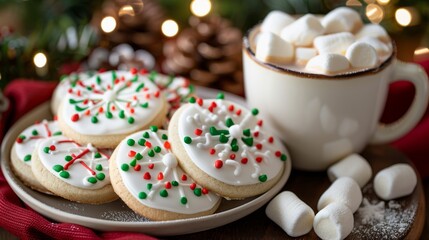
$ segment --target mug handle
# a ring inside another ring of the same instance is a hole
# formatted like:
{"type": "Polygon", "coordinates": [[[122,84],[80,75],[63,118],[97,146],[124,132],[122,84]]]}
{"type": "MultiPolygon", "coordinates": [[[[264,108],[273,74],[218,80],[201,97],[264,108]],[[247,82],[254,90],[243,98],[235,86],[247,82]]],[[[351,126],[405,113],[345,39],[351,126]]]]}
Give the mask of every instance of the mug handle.
{"type": "Polygon", "coordinates": [[[408,110],[401,118],[394,122],[389,124],[379,124],[370,143],[373,144],[380,144],[392,141],[401,137],[410,131],[418,122],[422,117],[426,110],[428,103],[428,77],[423,69],[420,65],[402,62],[403,61],[396,60],[391,81],[390,83],[400,80],[405,80],[411,82],[415,88],[415,95],[412,103],[408,110]]]}

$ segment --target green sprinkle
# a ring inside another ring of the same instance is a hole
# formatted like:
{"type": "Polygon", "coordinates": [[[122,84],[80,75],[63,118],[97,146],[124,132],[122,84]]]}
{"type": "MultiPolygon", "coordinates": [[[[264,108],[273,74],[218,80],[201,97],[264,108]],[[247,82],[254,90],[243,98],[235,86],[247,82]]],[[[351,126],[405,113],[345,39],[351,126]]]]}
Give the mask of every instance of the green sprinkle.
{"type": "Polygon", "coordinates": [[[105,174],[103,173],[98,173],[96,176],[97,179],[101,181],[105,179],[105,174]]]}
{"type": "Polygon", "coordinates": [[[250,129],[247,129],[243,130],[243,135],[244,135],[248,137],[252,134],[251,133],[250,129]]]}
{"type": "Polygon", "coordinates": [[[65,157],[65,161],[69,162],[70,161],[73,159],[72,156],[68,155],[66,156],[65,157]]]}
{"type": "Polygon", "coordinates": [[[146,142],[146,140],[142,138],[141,137],[138,141],[138,143],[140,146],[144,146],[146,142]]]}
{"type": "Polygon", "coordinates": [[[124,119],[125,118],[125,114],[124,110],[122,110],[120,111],[118,116],[120,117],[118,118],[124,119]]]}
{"type": "Polygon", "coordinates": [[[191,144],[192,142],[192,141],[191,137],[187,136],[185,137],[184,138],[184,142],[187,144],[191,144]]]}
{"type": "Polygon", "coordinates": [[[91,119],[91,121],[94,125],[95,124],[98,122],[98,118],[95,116],[94,115],[91,119]]]}
{"type": "Polygon", "coordinates": [[[254,108],[254,110],[253,108],[251,112],[253,113],[251,114],[255,116],[258,115],[259,111],[257,108],[254,108]]]}
{"type": "Polygon", "coordinates": [[[29,154],[25,156],[23,160],[26,161],[30,161],[31,159],[31,155],[29,154]]]}
{"type": "Polygon", "coordinates": [[[156,153],[160,153],[162,149],[160,148],[162,147],[156,146],[154,149],[154,150],[156,153]]]}
{"type": "Polygon", "coordinates": [[[103,168],[101,164],[97,164],[96,167],[97,172],[98,171],[102,171],[103,169],[103,168]]]}
{"type": "Polygon", "coordinates": [[[32,133],[33,136],[37,136],[39,134],[37,130],[33,130],[32,133]]]}
{"type": "Polygon", "coordinates": [[[93,184],[95,184],[97,181],[98,180],[94,177],[90,177],[86,180],[89,182],[93,184]]]}
{"type": "Polygon", "coordinates": [[[185,197],[181,197],[180,202],[182,203],[180,204],[186,205],[187,203],[187,198],[185,197]]]}
{"type": "Polygon", "coordinates": [[[133,167],[135,167],[137,162],[136,161],[138,160],[134,159],[130,162],[130,165],[133,167]]]}
{"type": "Polygon", "coordinates": [[[92,87],[88,86],[85,88],[89,91],[92,91],[92,87]]]}
{"type": "Polygon", "coordinates": [[[168,140],[168,136],[166,134],[162,134],[161,138],[164,140],[168,140]]]}
{"type": "Polygon", "coordinates": [[[251,147],[252,145],[253,147],[253,138],[249,137],[250,138],[242,138],[242,140],[246,145],[251,147]]]}
{"type": "Polygon", "coordinates": [[[219,141],[222,143],[227,143],[228,141],[228,137],[227,137],[222,133],[219,138],[219,141]]]}
{"type": "Polygon", "coordinates": [[[155,82],[156,77],[158,73],[155,71],[151,71],[151,72],[148,77],[150,81],[151,80],[153,82],[155,82]]]}
{"type": "Polygon", "coordinates": [[[193,103],[192,104],[196,102],[196,98],[194,97],[190,97],[189,99],[189,103],[193,103]]]}
{"type": "Polygon", "coordinates": [[[101,154],[98,152],[93,156],[96,158],[101,158],[101,154]]]}
{"type": "Polygon", "coordinates": [[[176,186],[175,187],[179,185],[180,184],[176,181],[174,180],[171,182],[172,186],[176,186]]]}
{"type": "Polygon", "coordinates": [[[259,181],[261,182],[263,182],[267,181],[267,176],[268,175],[264,174],[259,176],[259,181]]]}
{"type": "Polygon", "coordinates": [[[143,108],[148,108],[149,107],[149,103],[147,102],[139,105],[143,108]]]}
{"type": "Polygon", "coordinates": [[[97,76],[96,78],[96,82],[99,86],[101,84],[101,80],[100,76],[97,76]]]}
{"type": "Polygon", "coordinates": [[[116,80],[117,78],[117,76],[116,71],[112,71],[112,81],[116,80]]]}
{"type": "Polygon", "coordinates": [[[152,183],[148,183],[147,185],[147,189],[150,190],[152,189],[153,185],[152,183]]]}
{"type": "Polygon", "coordinates": [[[150,126],[150,130],[153,132],[157,132],[158,131],[158,127],[156,126],[150,126]]]}
{"type": "Polygon", "coordinates": [[[109,111],[108,110],[105,114],[106,118],[110,119],[113,118],[113,114],[109,111]]]}
{"type": "Polygon", "coordinates": [[[70,176],[69,172],[65,171],[62,171],[58,174],[62,177],[65,178],[69,178],[70,176]]]}
{"type": "Polygon", "coordinates": [[[152,150],[151,149],[148,153],[148,154],[150,157],[154,157],[155,156],[155,152],[152,150]]]}
{"type": "Polygon", "coordinates": [[[127,140],[127,145],[130,146],[134,146],[135,142],[135,140],[134,140],[130,138],[130,139],[127,140]]]}
{"type": "Polygon", "coordinates": [[[202,193],[201,188],[196,188],[193,190],[194,194],[194,195],[199,196],[197,197],[201,196],[202,193]]]}
{"type": "Polygon", "coordinates": [[[233,126],[234,124],[233,120],[231,118],[227,118],[226,122],[226,126],[229,127],[233,126]]]}
{"type": "Polygon", "coordinates": [[[131,124],[132,124],[136,121],[135,120],[133,117],[129,117],[128,119],[128,123],[131,124]]]}
{"type": "Polygon", "coordinates": [[[49,147],[44,147],[43,150],[45,153],[49,153],[49,149],[50,151],[49,147]]]}
{"type": "Polygon", "coordinates": [[[135,91],[138,92],[144,87],[144,83],[141,83],[136,89],[135,91]]]}
{"type": "Polygon", "coordinates": [[[71,104],[75,104],[80,102],[82,101],[78,101],[74,99],[69,99],[69,103],[71,104]]]}
{"type": "Polygon", "coordinates": [[[224,93],[220,92],[221,93],[218,93],[216,98],[219,99],[224,99],[224,93]]]}
{"type": "Polygon", "coordinates": [[[148,132],[144,132],[143,135],[144,138],[149,138],[150,136],[148,132]]]}
{"type": "Polygon", "coordinates": [[[231,143],[231,149],[233,152],[237,152],[239,150],[239,146],[237,144],[237,139],[233,139],[231,143]]]}
{"type": "Polygon", "coordinates": [[[54,171],[59,172],[63,170],[63,166],[61,165],[54,165],[53,168],[54,171]]]}
{"type": "Polygon", "coordinates": [[[166,197],[168,196],[168,193],[166,189],[162,189],[164,190],[161,190],[159,194],[160,194],[160,196],[165,198],[166,197]]]}
{"type": "Polygon", "coordinates": [[[124,171],[128,171],[129,169],[129,165],[124,163],[124,164],[121,165],[121,169],[124,171]]]}
{"type": "Polygon", "coordinates": [[[286,161],[287,160],[287,156],[284,154],[282,154],[280,158],[282,161],[286,161]]]}
{"type": "Polygon", "coordinates": [[[77,105],[75,105],[75,110],[79,112],[81,112],[89,108],[87,107],[81,107],[77,105]]]}
{"type": "Polygon", "coordinates": [[[139,153],[138,152],[135,156],[136,161],[137,160],[141,160],[143,157],[143,155],[139,153]]]}
{"type": "Polygon", "coordinates": [[[53,136],[57,136],[62,135],[62,132],[60,131],[56,131],[58,132],[54,132],[53,135],[53,136]]]}
{"type": "Polygon", "coordinates": [[[136,82],[138,79],[138,75],[136,74],[131,81],[132,82],[136,82]]]}
{"type": "Polygon", "coordinates": [[[25,138],[27,137],[23,135],[19,135],[21,136],[17,137],[23,140],[27,139],[25,138]]]}
{"type": "Polygon", "coordinates": [[[147,198],[147,194],[144,192],[140,192],[138,196],[140,199],[146,199],[147,198]]]}

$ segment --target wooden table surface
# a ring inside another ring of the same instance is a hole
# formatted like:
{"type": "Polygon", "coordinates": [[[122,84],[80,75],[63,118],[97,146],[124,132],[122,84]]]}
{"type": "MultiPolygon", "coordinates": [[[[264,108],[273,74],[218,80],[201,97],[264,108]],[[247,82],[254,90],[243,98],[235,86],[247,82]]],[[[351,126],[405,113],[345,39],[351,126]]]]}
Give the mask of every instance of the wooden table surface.
{"type": "MultiPolygon", "coordinates": [[[[239,220],[221,227],[201,232],[179,236],[175,236],[174,239],[292,239],[278,226],[265,215],[265,205],[253,213],[239,220]]],[[[317,205],[318,197],[329,187],[330,183],[325,172],[312,173],[293,170],[291,176],[283,189],[292,191],[315,210],[317,205]]],[[[429,179],[423,183],[419,181],[417,186],[412,195],[404,198],[408,202],[408,200],[418,202],[418,207],[414,221],[404,234],[406,239],[418,239],[422,235],[422,239],[429,238],[429,223],[425,220],[425,216],[429,210],[424,207],[428,203],[429,183],[429,179]]],[[[401,153],[391,147],[386,145],[369,147],[361,153],[371,164],[374,173],[395,163],[401,162],[405,162],[409,163],[409,160],[401,153]]],[[[317,238],[313,230],[309,233],[299,239],[313,239],[317,238]]],[[[361,235],[352,234],[346,239],[362,239],[361,235]]],[[[375,239],[371,235],[366,239],[375,239]]]]}

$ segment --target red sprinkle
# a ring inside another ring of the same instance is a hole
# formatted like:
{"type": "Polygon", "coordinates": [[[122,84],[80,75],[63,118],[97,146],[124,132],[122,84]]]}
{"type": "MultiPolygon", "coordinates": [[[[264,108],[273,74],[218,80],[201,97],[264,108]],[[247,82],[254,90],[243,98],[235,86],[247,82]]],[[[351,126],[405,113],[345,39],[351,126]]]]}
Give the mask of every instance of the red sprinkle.
{"type": "Polygon", "coordinates": [[[136,152],[132,150],[130,150],[128,154],[129,157],[134,157],[136,154],[136,152]]]}
{"type": "Polygon", "coordinates": [[[190,189],[193,190],[196,188],[196,183],[192,183],[191,185],[190,183],[190,189]]]}
{"type": "Polygon", "coordinates": [[[164,143],[164,148],[166,149],[170,149],[171,148],[171,144],[167,141],[165,142],[164,143]]]}
{"type": "Polygon", "coordinates": [[[145,172],[143,178],[146,180],[150,180],[151,178],[151,176],[149,172],[145,172]]]}
{"type": "Polygon", "coordinates": [[[117,110],[116,109],[116,108],[113,104],[111,107],[112,112],[113,111],[117,110]]]}
{"type": "Polygon", "coordinates": [[[272,136],[268,138],[268,141],[269,143],[273,143],[274,142],[274,138],[272,136]]]}
{"type": "Polygon", "coordinates": [[[198,129],[195,129],[194,133],[196,134],[194,135],[200,136],[202,134],[202,130],[197,128],[198,129]]]}
{"type": "Polygon", "coordinates": [[[133,100],[137,100],[138,99],[136,95],[133,95],[132,99],[133,97],[133,100]]]}
{"type": "Polygon", "coordinates": [[[141,73],[143,75],[148,73],[149,71],[146,69],[141,69],[140,71],[140,75],[141,73]]]}
{"type": "Polygon", "coordinates": [[[17,143],[22,143],[23,141],[23,139],[18,137],[16,140],[17,143]]]}
{"type": "Polygon", "coordinates": [[[280,151],[276,151],[275,154],[276,157],[281,157],[281,152],[280,151]]]}
{"type": "Polygon", "coordinates": [[[49,148],[50,151],[55,151],[56,149],[55,145],[51,145],[49,148]]]}
{"type": "Polygon", "coordinates": [[[170,189],[172,186],[170,182],[166,182],[165,184],[165,188],[168,189],[170,189]]]}
{"type": "Polygon", "coordinates": [[[153,169],[154,168],[154,164],[152,163],[148,165],[149,170],[150,169],[153,169]]]}
{"type": "Polygon", "coordinates": [[[263,121],[262,120],[258,120],[257,125],[261,127],[263,125],[263,121]]]}
{"type": "Polygon", "coordinates": [[[187,179],[187,177],[184,173],[181,177],[182,182],[183,181],[186,181],[187,179]]]}
{"type": "Polygon", "coordinates": [[[259,143],[255,145],[258,150],[261,150],[263,146],[261,146],[263,145],[259,143]]]}
{"type": "Polygon", "coordinates": [[[75,122],[79,120],[79,115],[78,114],[74,114],[73,116],[72,114],[71,121],[75,122]]]}
{"type": "Polygon", "coordinates": [[[152,144],[148,141],[146,141],[145,144],[146,147],[151,148],[152,146],[152,144]]]}
{"type": "Polygon", "coordinates": [[[160,95],[160,91],[156,91],[154,94],[154,95],[157,99],[160,95]]]}
{"type": "Polygon", "coordinates": [[[68,91],[68,93],[73,93],[73,89],[69,88],[68,91]]]}
{"type": "Polygon", "coordinates": [[[210,154],[213,155],[216,153],[216,150],[212,148],[211,150],[210,148],[210,154]]]}
{"type": "Polygon", "coordinates": [[[232,112],[233,110],[234,112],[234,105],[230,104],[232,105],[229,105],[228,110],[232,112]]]}
{"type": "Polygon", "coordinates": [[[208,189],[204,188],[202,188],[202,193],[204,194],[208,194],[209,193],[208,189]]]}
{"type": "Polygon", "coordinates": [[[54,115],[53,119],[55,120],[53,121],[57,121],[58,119],[58,115],[54,115]]]}
{"type": "Polygon", "coordinates": [[[210,103],[212,104],[210,106],[214,108],[218,107],[217,106],[217,105],[214,101],[210,103]]]}
{"type": "Polygon", "coordinates": [[[145,98],[148,99],[150,99],[151,98],[149,93],[147,94],[146,94],[145,98]]]}
{"type": "Polygon", "coordinates": [[[159,172],[157,178],[159,180],[163,180],[164,178],[164,176],[162,172],[159,172]]]}
{"type": "Polygon", "coordinates": [[[140,171],[141,169],[141,165],[139,164],[137,164],[134,168],[135,171],[140,171]]]}
{"type": "Polygon", "coordinates": [[[202,106],[203,104],[203,99],[199,98],[198,97],[197,101],[196,101],[199,106],[202,106]]]}
{"type": "Polygon", "coordinates": [[[239,109],[236,111],[236,115],[239,116],[241,115],[241,109],[239,109]]]}
{"type": "Polygon", "coordinates": [[[130,111],[131,114],[134,114],[135,113],[135,109],[133,108],[131,108],[130,111]]]}
{"type": "Polygon", "coordinates": [[[104,108],[102,107],[99,108],[99,113],[103,113],[104,112],[104,108]]]}
{"type": "Polygon", "coordinates": [[[101,73],[108,71],[104,68],[101,68],[97,71],[100,73],[101,73]]]}
{"type": "Polygon", "coordinates": [[[236,155],[235,154],[231,154],[230,157],[230,159],[234,160],[236,157],[236,155]]]}
{"type": "Polygon", "coordinates": [[[115,79],[114,84],[117,84],[121,81],[119,79],[115,79]]]}
{"type": "Polygon", "coordinates": [[[85,115],[89,116],[91,113],[91,111],[89,109],[85,111],[85,115]]]}
{"type": "Polygon", "coordinates": [[[83,102],[83,104],[86,104],[84,105],[88,104],[89,100],[87,99],[86,98],[83,102]]]}
{"type": "Polygon", "coordinates": [[[256,157],[256,159],[255,159],[258,163],[262,162],[263,158],[261,157],[256,157]]]}
{"type": "Polygon", "coordinates": [[[241,161],[242,164],[247,164],[248,160],[248,158],[242,158],[241,161]]]}
{"type": "Polygon", "coordinates": [[[216,160],[214,164],[215,168],[219,169],[222,168],[223,164],[224,163],[220,160],[216,160]]]}
{"type": "Polygon", "coordinates": [[[130,72],[134,75],[138,73],[138,70],[137,69],[133,67],[133,68],[130,69],[130,72]]]}

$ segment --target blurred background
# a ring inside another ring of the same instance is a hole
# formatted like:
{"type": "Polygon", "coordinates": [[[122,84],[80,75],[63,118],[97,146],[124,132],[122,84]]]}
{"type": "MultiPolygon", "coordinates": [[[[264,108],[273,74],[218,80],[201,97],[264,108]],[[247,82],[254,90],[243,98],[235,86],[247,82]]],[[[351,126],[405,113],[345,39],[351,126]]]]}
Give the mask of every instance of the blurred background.
{"type": "Polygon", "coordinates": [[[92,1],[51,0],[32,1],[28,0],[0,0],[0,91],[12,80],[18,78],[29,78],[44,81],[59,81],[61,76],[75,71],[109,69],[126,69],[131,67],[152,69],[169,74],[178,74],[189,78],[194,84],[224,90],[240,95],[244,95],[241,59],[241,47],[242,35],[252,26],[260,22],[270,10],[281,10],[290,14],[303,14],[308,13],[323,14],[338,6],[349,6],[358,11],[366,22],[378,23],[385,27],[397,44],[399,59],[406,61],[418,61],[429,57],[429,0],[349,0],[345,1],[331,0],[149,0],[114,0],[92,1]]]}

